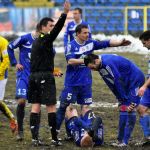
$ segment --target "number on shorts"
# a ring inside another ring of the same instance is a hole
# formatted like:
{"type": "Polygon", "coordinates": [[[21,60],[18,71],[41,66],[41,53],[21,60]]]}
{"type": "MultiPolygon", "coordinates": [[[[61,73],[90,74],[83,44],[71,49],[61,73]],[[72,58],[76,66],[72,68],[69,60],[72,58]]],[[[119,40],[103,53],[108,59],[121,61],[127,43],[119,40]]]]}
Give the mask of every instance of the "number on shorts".
{"type": "Polygon", "coordinates": [[[18,89],[18,95],[26,95],[26,89],[18,89]]]}
{"type": "Polygon", "coordinates": [[[72,93],[68,93],[67,98],[67,100],[71,100],[72,96],[72,93]]]}
{"type": "Polygon", "coordinates": [[[88,116],[88,119],[96,118],[94,112],[90,112],[88,116]]]}

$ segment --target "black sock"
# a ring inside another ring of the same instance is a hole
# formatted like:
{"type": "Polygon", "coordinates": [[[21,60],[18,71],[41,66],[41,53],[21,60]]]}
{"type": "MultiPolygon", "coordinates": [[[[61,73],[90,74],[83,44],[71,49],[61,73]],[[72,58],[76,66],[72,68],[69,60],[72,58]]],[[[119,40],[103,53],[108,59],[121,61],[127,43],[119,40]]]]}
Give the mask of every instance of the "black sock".
{"type": "Polygon", "coordinates": [[[58,140],[57,137],[56,124],[56,113],[52,112],[54,113],[48,113],[48,120],[49,126],[51,130],[52,139],[57,141],[58,140]]]}
{"type": "Polygon", "coordinates": [[[40,124],[41,114],[41,110],[38,115],[38,121],[37,125],[38,123],[37,128],[39,132],[40,124]]]}
{"type": "Polygon", "coordinates": [[[30,116],[30,128],[32,136],[32,140],[33,139],[37,140],[38,139],[39,127],[39,114],[37,113],[31,113],[30,116]]]}
{"type": "Polygon", "coordinates": [[[17,119],[18,125],[18,131],[23,131],[23,123],[25,112],[24,108],[25,110],[25,104],[18,104],[16,112],[17,119]]]}

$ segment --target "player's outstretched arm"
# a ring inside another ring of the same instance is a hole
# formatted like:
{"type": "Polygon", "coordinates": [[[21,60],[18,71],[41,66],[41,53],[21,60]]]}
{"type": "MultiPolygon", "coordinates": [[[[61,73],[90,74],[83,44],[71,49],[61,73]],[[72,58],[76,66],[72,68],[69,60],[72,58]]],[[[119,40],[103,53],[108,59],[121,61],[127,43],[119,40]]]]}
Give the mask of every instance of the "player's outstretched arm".
{"type": "Polygon", "coordinates": [[[131,42],[130,41],[125,39],[119,40],[112,40],[114,39],[110,40],[110,46],[112,47],[123,46],[127,46],[131,44],[131,42]]]}

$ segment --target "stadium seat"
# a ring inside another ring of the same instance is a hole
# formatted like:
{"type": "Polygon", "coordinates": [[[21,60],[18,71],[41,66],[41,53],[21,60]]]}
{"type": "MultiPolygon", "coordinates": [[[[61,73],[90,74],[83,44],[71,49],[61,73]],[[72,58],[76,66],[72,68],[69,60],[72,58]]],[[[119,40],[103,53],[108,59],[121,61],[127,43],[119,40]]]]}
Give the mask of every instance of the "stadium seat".
{"type": "Polygon", "coordinates": [[[116,30],[120,32],[124,32],[124,29],[123,25],[119,26],[121,25],[117,26],[116,30]]]}
{"type": "Polygon", "coordinates": [[[90,6],[94,5],[93,6],[97,3],[93,0],[86,0],[87,4],[86,2],[86,5],[92,5],[90,6]]]}
{"type": "Polygon", "coordinates": [[[101,17],[98,19],[98,23],[101,24],[107,24],[108,23],[107,18],[101,18],[101,17]]]}
{"type": "Polygon", "coordinates": [[[149,4],[150,2],[150,0],[141,0],[141,3],[145,3],[149,4]]]}
{"type": "Polygon", "coordinates": [[[81,5],[82,6],[86,5],[86,0],[77,0],[76,3],[76,5],[81,5]]]}
{"type": "Polygon", "coordinates": [[[115,26],[110,25],[109,24],[106,28],[107,31],[112,33],[113,32],[117,31],[116,30],[115,26]]]}
{"type": "Polygon", "coordinates": [[[105,32],[105,27],[100,25],[96,25],[95,28],[95,32],[105,32]]]}
{"type": "Polygon", "coordinates": [[[140,3],[139,0],[130,0],[131,3],[138,4],[140,3]]]}
{"type": "Polygon", "coordinates": [[[85,17],[89,17],[93,14],[92,13],[90,9],[86,9],[88,10],[85,10],[85,17]]]}
{"type": "Polygon", "coordinates": [[[119,24],[119,20],[112,17],[111,19],[110,17],[109,24],[119,24]]]}
{"type": "Polygon", "coordinates": [[[150,7],[147,11],[148,18],[150,15],[150,7]]]}
{"type": "Polygon", "coordinates": [[[134,24],[142,24],[142,20],[140,19],[131,19],[130,18],[129,23],[134,24]]]}
{"type": "Polygon", "coordinates": [[[89,24],[96,24],[97,22],[95,17],[91,17],[93,18],[88,18],[87,21],[89,24]]]}
{"type": "Polygon", "coordinates": [[[91,15],[94,17],[100,17],[100,13],[98,9],[94,9],[96,10],[93,10],[91,15]]]}
{"type": "Polygon", "coordinates": [[[64,3],[64,0],[55,0],[55,3],[58,3],[60,5],[64,3]]]}
{"type": "Polygon", "coordinates": [[[130,25],[128,28],[129,31],[131,31],[135,32],[139,30],[138,26],[136,26],[130,25]]]}
{"type": "Polygon", "coordinates": [[[102,16],[105,17],[110,17],[111,16],[111,12],[110,14],[109,10],[106,10],[102,12],[102,16]]]}
{"type": "Polygon", "coordinates": [[[118,11],[113,11],[112,14],[113,17],[123,17],[123,15],[122,10],[116,10],[118,11]]]}

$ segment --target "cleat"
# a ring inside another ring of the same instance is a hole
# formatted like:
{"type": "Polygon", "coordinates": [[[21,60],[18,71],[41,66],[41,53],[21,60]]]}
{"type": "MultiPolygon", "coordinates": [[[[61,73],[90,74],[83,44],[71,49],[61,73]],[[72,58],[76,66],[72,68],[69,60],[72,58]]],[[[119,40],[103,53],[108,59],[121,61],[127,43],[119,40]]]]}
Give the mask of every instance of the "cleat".
{"type": "Polygon", "coordinates": [[[136,143],[135,146],[141,146],[142,147],[146,146],[150,146],[150,137],[146,137],[141,141],[136,143]]]}
{"type": "Polygon", "coordinates": [[[62,141],[62,137],[61,139],[59,136],[58,141],[62,141]]]}
{"type": "Polygon", "coordinates": [[[22,141],[24,139],[24,135],[23,131],[19,131],[16,137],[17,141],[22,141]]]}
{"type": "Polygon", "coordinates": [[[41,146],[45,146],[45,145],[42,141],[38,139],[39,140],[32,139],[32,146],[36,147],[41,146]]]}
{"type": "Polygon", "coordinates": [[[52,145],[57,146],[62,146],[62,144],[59,140],[55,141],[57,140],[52,140],[51,143],[52,145]]]}
{"type": "Polygon", "coordinates": [[[111,142],[111,146],[118,147],[126,147],[128,145],[122,142],[117,141],[112,143],[111,142]]]}
{"type": "Polygon", "coordinates": [[[117,147],[124,148],[122,147],[127,147],[127,144],[123,143],[120,143],[120,145],[119,143],[117,147]]]}
{"type": "Polygon", "coordinates": [[[10,128],[12,132],[12,133],[16,133],[18,129],[18,125],[16,120],[14,119],[13,118],[10,122],[10,128]]]}

